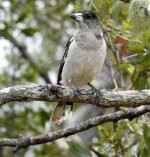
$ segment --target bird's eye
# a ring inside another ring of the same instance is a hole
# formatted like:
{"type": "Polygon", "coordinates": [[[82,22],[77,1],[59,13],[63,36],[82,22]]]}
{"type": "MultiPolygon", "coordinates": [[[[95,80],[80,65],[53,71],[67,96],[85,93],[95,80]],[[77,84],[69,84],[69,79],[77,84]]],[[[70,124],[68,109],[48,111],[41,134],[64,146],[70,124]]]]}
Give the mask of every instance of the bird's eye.
{"type": "Polygon", "coordinates": [[[103,37],[99,34],[97,34],[96,37],[97,39],[101,39],[103,37]]]}
{"type": "Polygon", "coordinates": [[[91,18],[91,15],[90,14],[86,14],[86,18],[89,19],[91,18]]]}
{"type": "Polygon", "coordinates": [[[93,19],[97,17],[96,16],[94,13],[92,16],[93,19]]]}
{"type": "Polygon", "coordinates": [[[83,14],[83,18],[86,20],[92,20],[97,18],[95,14],[95,13],[88,11],[84,11],[83,14]]]}

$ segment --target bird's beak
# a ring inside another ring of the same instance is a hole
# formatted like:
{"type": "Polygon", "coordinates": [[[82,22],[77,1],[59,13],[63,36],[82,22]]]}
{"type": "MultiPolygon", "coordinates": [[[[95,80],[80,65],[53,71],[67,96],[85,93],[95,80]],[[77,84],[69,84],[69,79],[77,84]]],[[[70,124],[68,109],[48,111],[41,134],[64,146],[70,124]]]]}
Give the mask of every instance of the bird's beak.
{"type": "Polygon", "coordinates": [[[78,22],[83,22],[84,21],[82,13],[74,13],[70,14],[71,18],[77,21],[78,22]]]}

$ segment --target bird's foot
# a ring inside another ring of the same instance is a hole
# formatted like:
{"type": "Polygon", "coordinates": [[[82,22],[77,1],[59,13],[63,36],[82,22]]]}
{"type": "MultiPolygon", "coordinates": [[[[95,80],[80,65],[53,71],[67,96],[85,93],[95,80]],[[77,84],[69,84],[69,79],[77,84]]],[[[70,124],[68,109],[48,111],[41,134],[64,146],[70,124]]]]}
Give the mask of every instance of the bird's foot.
{"type": "Polygon", "coordinates": [[[88,84],[91,88],[94,94],[95,93],[99,93],[99,90],[95,88],[92,84],[88,83],[88,84]]]}

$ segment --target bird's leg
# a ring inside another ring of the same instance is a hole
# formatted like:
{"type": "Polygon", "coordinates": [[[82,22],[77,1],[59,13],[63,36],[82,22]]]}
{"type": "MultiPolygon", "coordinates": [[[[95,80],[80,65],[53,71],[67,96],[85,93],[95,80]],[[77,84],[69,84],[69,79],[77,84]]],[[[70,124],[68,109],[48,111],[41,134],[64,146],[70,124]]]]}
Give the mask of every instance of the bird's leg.
{"type": "MultiPolygon", "coordinates": [[[[71,79],[69,80],[68,81],[68,86],[75,92],[73,93],[77,93],[76,90],[75,86],[73,84],[71,79]]],[[[73,109],[73,102],[66,102],[66,106],[67,105],[71,106],[71,112],[73,109]]]]}
{"type": "Polygon", "coordinates": [[[72,80],[68,80],[68,84],[70,88],[71,87],[73,90],[76,96],[79,97],[81,93],[80,94],[80,90],[73,85],[72,80]]]}
{"type": "MultiPolygon", "coordinates": [[[[96,100],[99,100],[100,95],[101,95],[100,91],[94,87],[94,86],[89,83],[88,84],[91,88],[93,91],[94,96],[95,95],[96,100]]],[[[99,101],[97,101],[96,104],[99,104],[99,101]]]]}
{"type": "Polygon", "coordinates": [[[68,86],[73,89],[76,87],[73,85],[71,78],[69,81],[68,79],[68,86]]]}
{"type": "Polygon", "coordinates": [[[74,93],[78,93],[77,90],[77,89],[73,84],[72,80],[70,80],[72,79],[68,80],[68,86],[73,89],[74,93]]]}
{"type": "Polygon", "coordinates": [[[88,84],[94,92],[97,92],[98,91],[92,84],[88,83],[88,84]]]}

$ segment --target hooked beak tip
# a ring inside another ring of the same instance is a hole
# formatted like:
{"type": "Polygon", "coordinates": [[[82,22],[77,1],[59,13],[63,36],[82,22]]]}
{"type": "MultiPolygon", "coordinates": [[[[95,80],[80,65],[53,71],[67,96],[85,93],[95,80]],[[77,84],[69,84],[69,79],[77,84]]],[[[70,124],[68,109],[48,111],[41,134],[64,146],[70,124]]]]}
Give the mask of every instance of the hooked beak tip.
{"type": "Polygon", "coordinates": [[[70,17],[73,19],[75,19],[75,15],[73,14],[74,13],[70,14],[70,17]]]}
{"type": "Polygon", "coordinates": [[[83,22],[83,18],[82,13],[73,13],[69,15],[71,16],[70,17],[76,21],[79,22],[83,22]]]}

